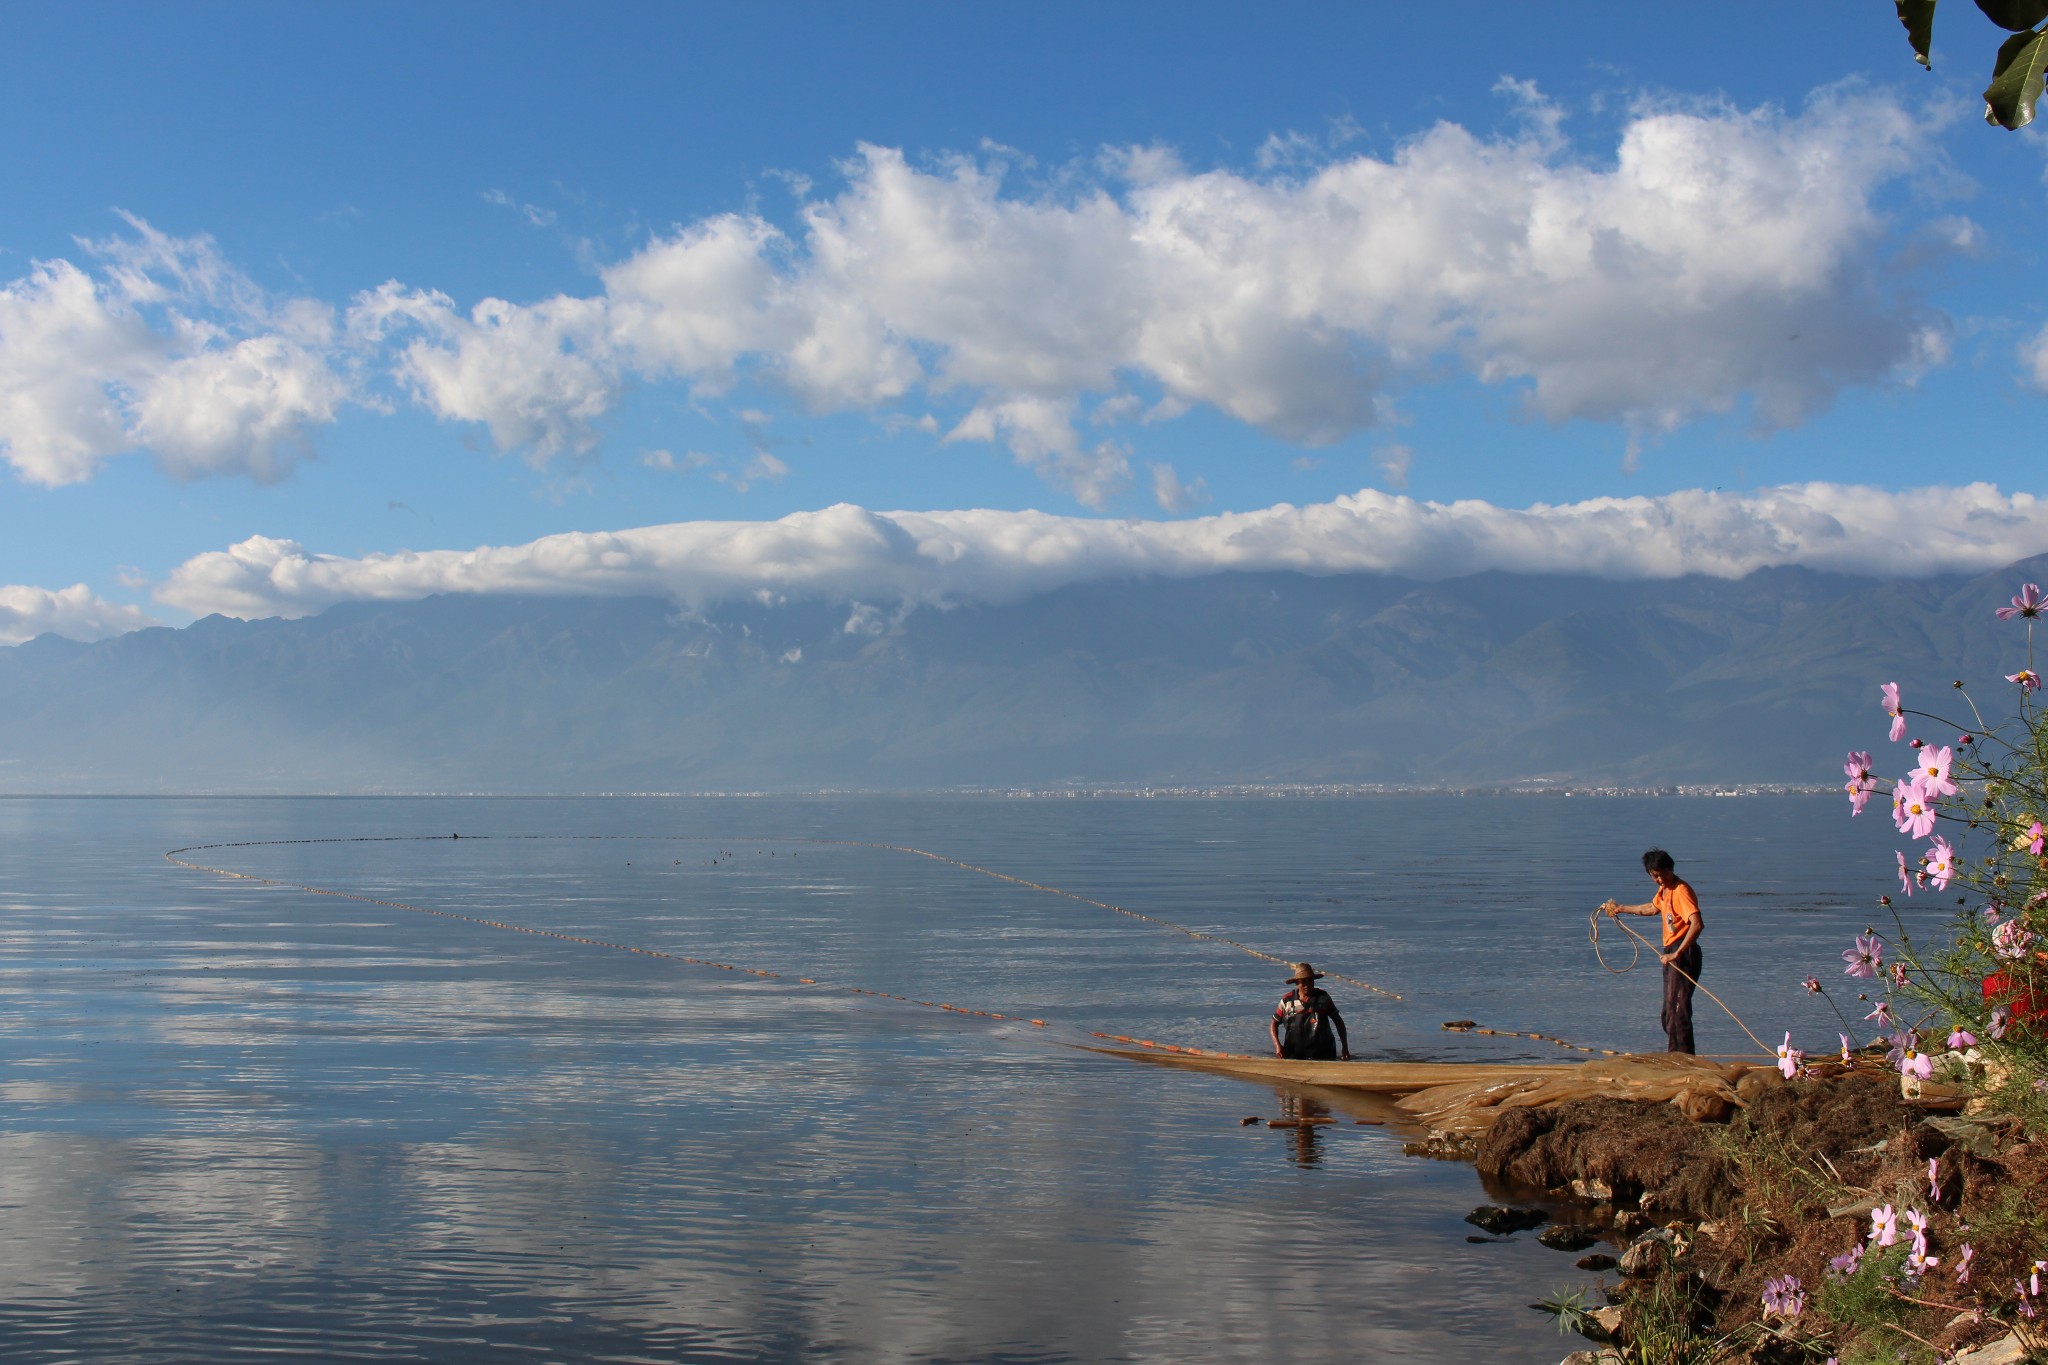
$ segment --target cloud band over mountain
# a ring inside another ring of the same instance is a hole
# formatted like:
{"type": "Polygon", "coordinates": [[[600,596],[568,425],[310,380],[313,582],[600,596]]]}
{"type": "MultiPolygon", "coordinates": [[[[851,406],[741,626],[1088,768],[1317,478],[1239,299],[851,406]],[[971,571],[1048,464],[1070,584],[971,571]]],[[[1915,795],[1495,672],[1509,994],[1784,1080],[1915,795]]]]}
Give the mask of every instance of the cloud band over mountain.
{"type": "Polygon", "coordinates": [[[1435,503],[1368,490],[1326,502],[1164,522],[988,510],[880,513],[845,504],[765,522],[688,522],[608,532],[555,534],[521,545],[344,557],[315,553],[292,541],[257,536],[186,561],[154,593],[161,604],[197,615],[303,616],[342,602],[412,600],[439,593],[664,596],[690,608],[747,597],[913,605],[1008,601],[1079,582],[1152,576],[1189,577],[1231,570],[1391,574],[1432,580],[1489,570],[1618,578],[1739,577],[1760,568],[1792,565],[1885,577],[1992,568],[2048,550],[2048,501],[1982,484],[1895,493],[1867,487],[1814,483],[1742,492],[1696,491],[1510,510],[1479,501],[1435,503]]]}

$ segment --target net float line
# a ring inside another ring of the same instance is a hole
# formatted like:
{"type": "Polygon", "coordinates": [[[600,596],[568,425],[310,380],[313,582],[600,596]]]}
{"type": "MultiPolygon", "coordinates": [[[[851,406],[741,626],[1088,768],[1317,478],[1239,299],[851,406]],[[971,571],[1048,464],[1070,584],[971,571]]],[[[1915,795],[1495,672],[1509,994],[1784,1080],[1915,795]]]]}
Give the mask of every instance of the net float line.
{"type": "MultiPolygon", "coordinates": [[[[352,893],[288,882],[191,862],[177,855],[230,849],[358,843],[427,842],[471,840],[632,842],[771,843],[871,849],[915,856],[1117,914],[1200,941],[1214,943],[1278,965],[1292,965],[1291,960],[1259,950],[1240,941],[913,846],[883,842],[799,836],[743,839],[731,836],[590,834],[586,835],[529,834],[502,836],[452,834],[442,835],[347,836],[272,840],[231,841],[185,846],[163,854],[167,862],[190,870],[439,917],[494,928],[772,979],[785,979],[785,974],[419,906],[352,893]]],[[[852,992],[971,1015],[1047,1028],[1045,1021],[847,987],[852,992]]],[[[1624,1056],[1616,1050],[1590,1047],[1538,1032],[1500,1030],[1472,1025],[1462,1030],[1491,1036],[1525,1038],[1592,1055],[1624,1056]]],[[[1406,1004],[1406,996],[1340,972],[1328,971],[1322,975],[1406,1004]]],[[[1119,1039],[1155,1049],[1221,1056],[1233,1055],[1139,1040],[1119,1039]]],[[[805,985],[821,984],[806,977],[787,977],[805,985]]]]}
{"type": "MultiPolygon", "coordinates": [[[[470,836],[453,835],[371,836],[248,841],[187,846],[166,854],[167,861],[180,862],[173,854],[237,848],[346,843],[449,841],[465,838],[477,839],[690,842],[751,842],[865,848],[914,856],[1107,911],[1203,941],[1226,946],[1256,958],[1284,966],[1292,965],[1291,960],[1252,947],[1239,941],[1041,883],[912,846],[882,842],[804,837],[782,837],[766,839],[739,839],[726,836],[656,835],[546,835],[470,836]]],[[[1341,973],[1325,971],[1325,976],[1405,1004],[1405,995],[1341,973]]]]}
{"type": "MultiPolygon", "coordinates": [[[[887,999],[930,1009],[1049,1028],[1048,1021],[934,1001],[930,1001],[854,986],[836,988],[817,979],[590,937],[416,905],[411,903],[288,881],[187,861],[174,854],[214,848],[259,846],[263,844],[392,841],[396,840],[327,840],[255,841],[241,844],[192,846],[164,854],[167,861],[189,870],[274,887],[441,918],[477,926],[670,961],[703,968],[832,989],[844,989],[849,993],[887,999]]],[[[438,839],[450,836],[425,836],[438,839]]]]}

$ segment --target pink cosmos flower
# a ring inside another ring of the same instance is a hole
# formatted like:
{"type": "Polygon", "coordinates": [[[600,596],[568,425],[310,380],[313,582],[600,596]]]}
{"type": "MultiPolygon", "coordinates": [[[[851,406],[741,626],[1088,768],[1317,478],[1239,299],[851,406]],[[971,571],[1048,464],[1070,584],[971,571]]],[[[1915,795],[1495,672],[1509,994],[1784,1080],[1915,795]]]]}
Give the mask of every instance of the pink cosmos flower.
{"type": "Polygon", "coordinates": [[[1916,1240],[1906,1259],[1905,1268],[1909,1276],[1917,1279],[1940,1264],[1940,1258],[1928,1255],[1924,1238],[1916,1240]]]}
{"type": "Polygon", "coordinates": [[[1970,1282],[1971,1264],[1975,1255],[1973,1245],[1964,1242],[1959,1251],[1954,1270],[1957,1285],[1966,1285],[1970,1282]]]}
{"type": "Polygon", "coordinates": [[[1838,1033],[1841,1047],[1840,1054],[1840,1060],[1845,1067],[1853,1066],[1853,1061],[1849,1039],[1847,1035],[1838,1033]]]}
{"type": "Polygon", "coordinates": [[[2032,1263],[2030,1276],[2029,1291],[2030,1295],[2038,1297],[2041,1293],[2041,1287],[2040,1280],[2043,1273],[2048,1273],[2048,1260],[2037,1260],[2032,1263]]]}
{"type": "Polygon", "coordinates": [[[1857,936],[1854,948],[1843,951],[1842,956],[1846,964],[1845,974],[1865,978],[1875,977],[1882,962],[1883,941],[1874,934],[1857,936]]]}
{"type": "Polygon", "coordinates": [[[1987,1020],[1987,1031],[1994,1041],[2003,1041],[2010,1019],[2010,1010],[2008,1006],[2000,1005],[1993,1008],[1987,1020]]]}
{"type": "Polygon", "coordinates": [[[1904,853],[1895,851],[1897,862],[1897,871],[1904,894],[1910,897],[1913,893],[1914,888],[1913,875],[1909,870],[1904,853]]]}
{"type": "Polygon", "coordinates": [[[1888,1002],[1878,1001],[1871,1012],[1865,1016],[1866,1020],[1876,1021],[1882,1027],[1889,1027],[1893,1025],[1894,1021],[1888,1002]]]}
{"type": "Polygon", "coordinates": [[[1932,1064],[1930,1058],[1909,1045],[1903,1049],[1899,1064],[1902,1075],[1925,1080],[1931,1076],[1932,1064]]]}
{"type": "Polygon", "coordinates": [[[1907,971],[1902,963],[1894,962],[1890,968],[1890,972],[1893,983],[1899,987],[1904,987],[1907,983],[1907,971]]]}
{"type": "Polygon", "coordinates": [[[1975,1035],[1960,1026],[1956,1026],[1946,1040],[1948,1048],[1952,1050],[1963,1050],[1977,1045],[1978,1041],[1975,1035]]]}
{"type": "Polygon", "coordinates": [[[1845,761],[1844,768],[1845,774],[1852,779],[1860,778],[1870,774],[1873,762],[1872,755],[1865,751],[1850,751],[1845,761]]]}
{"type": "Polygon", "coordinates": [[[2039,617],[2048,599],[2037,584],[2029,583],[2023,585],[2020,593],[2012,598],[2010,606],[1994,609],[1996,618],[2002,620],[2039,617]]]}
{"type": "Polygon", "coordinates": [[[2015,961],[2024,959],[2035,937],[2019,920],[2011,920],[1999,925],[1993,932],[1994,951],[1996,956],[2003,959],[2015,961]]]}
{"type": "Polygon", "coordinates": [[[1894,818],[1898,829],[1914,838],[1925,838],[1931,833],[1937,820],[1934,796],[1920,785],[1916,774],[1914,779],[1903,781],[1895,791],[1894,818]]]}
{"type": "Polygon", "coordinates": [[[2044,846],[2048,846],[2048,832],[2039,820],[2034,820],[2025,834],[2030,854],[2037,857],[2043,854],[2044,846]]]}
{"type": "Polygon", "coordinates": [[[1898,1239],[1897,1215],[1892,1205],[1886,1203],[1872,1212],[1872,1227],[1867,1239],[1875,1242],[1881,1248],[1895,1245],[1898,1239]]]}
{"type": "Polygon", "coordinates": [[[1778,1061],[1777,1066],[1783,1076],[1788,1080],[1795,1079],[1804,1061],[1805,1053],[1791,1046],[1789,1032],[1786,1032],[1783,1043],[1777,1048],[1778,1061]]]}
{"type": "Polygon", "coordinates": [[[1881,685],[1881,697],[1883,709],[1894,718],[1889,734],[1890,741],[1896,743],[1905,735],[1905,725],[1898,685],[1893,682],[1881,685]]]}
{"type": "Polygon", "coordinates": [[[1939,1157],[1930,1157],[1928,1161],[1927,1175],[1930,1188],[1930,1202],[1939,1207],[1941,1196],[1939,1181],[1939,1157]]]}
{"type": "Polygon", "coordinates": [[[1845,1279],[1855,1274],[1859,1268],[1864,1254],[1863,1244],[1856,1244],[1846,1252],[1831,1258],[1829,1264],[1829,1272],[1832,1278],[1845,1279]]]}
{"type": "Polygon", "coordinates": [[[1799,1317],[1805,1305],[1805,1294],[1798,1278],[1789,1274],[1768,1279],[1762,1295],[1762,1306],[1765,1314],[1789,1320],[1799,1317]]]}
{"type": "Polygon", "coordinates": [[[1824,988],[1817,978],[1810,976],[1802,981],[1805,988],[1810,994],[1822,994],[1824,988]]]}
{"type": "Polygon", "coordinates": [[[1937,835],[1926,858],[1926,878],[1937,889],[1945,889],[1956,874],[1956,869],[1953,849],[1944,838],[1937,835]]]}
{"type": "Polygon", "coordinates": [[[2013,675],[2006,675],[2007,681],[2017,684],[2026,694],[2039,690],[2041,686],[2041,679],[2032,669],[2024,669],[2013,675]]]}
{"type": "Polygon", "coordinates": [[[1930,745],[1918,750],[1918,761],[1915,771],[1915,780],[1930,802],[1935,798],[1956,793],[1957,787],[1950,774],[1953,761],[1953,750],[1948,746],[1934,747],[1930,745]]]}

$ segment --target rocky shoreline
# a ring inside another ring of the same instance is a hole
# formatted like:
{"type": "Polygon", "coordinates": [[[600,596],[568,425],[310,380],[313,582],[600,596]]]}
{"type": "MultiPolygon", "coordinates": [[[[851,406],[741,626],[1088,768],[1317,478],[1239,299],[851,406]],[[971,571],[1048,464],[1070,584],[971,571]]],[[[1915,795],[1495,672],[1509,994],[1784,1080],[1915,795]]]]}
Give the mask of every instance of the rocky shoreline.
{"type": "Polygon", "coordinates": [[[1417,1154],[1469,1157],[1488,1179],[1577,1202],[1579,1218],[1565,1223],[1537,1210],[1485,1205],[1468,1218],[1490,1241],[1548,1224],[1538,1239],[1565,1252],[1613,1241],[1618,1257],[1599,1253],[1576,1262],[1592,1278],[1541,1307],[1601,1345],[1565,1356],[1568,1365],[1649,1365],[1653,1362],[1934,1361],[1995,1365],[2048,1358],[2048,1299],[2041,1298],[2039,1257],[2048,1252],[2048,1143],[2029,1141],[2015,1119],[1984,1114],[1944,1113],[1902,1098],[1895,1071],[1836,1067],[1789,1082],[1768,1068],[1741,1077],[1738,1104],[1725,1111],[1594,1096],[1498,1110],[1481,1133],[1436,1132],[1417,1154]],[[1908,1265],[1904,1229],[1911,1226],[1921,1261],[1908,1265]]]}

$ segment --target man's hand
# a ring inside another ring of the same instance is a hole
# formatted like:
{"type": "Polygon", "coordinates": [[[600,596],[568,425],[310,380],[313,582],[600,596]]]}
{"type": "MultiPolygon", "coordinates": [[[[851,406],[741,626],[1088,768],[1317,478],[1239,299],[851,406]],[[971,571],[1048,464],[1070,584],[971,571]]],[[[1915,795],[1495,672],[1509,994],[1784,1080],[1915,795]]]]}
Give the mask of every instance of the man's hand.
{"type": "Polygon", "coordinates": [[[1353,1060],[1352,1055],[1347,1048],[1340,1051],[1340,1056],[1338,1060],[1348,1062],[1353,1060]]]}

